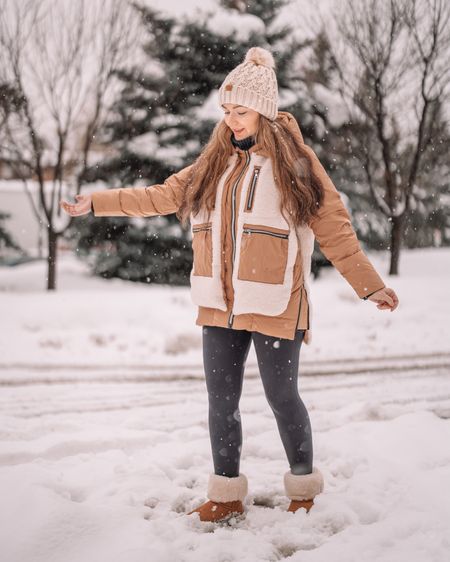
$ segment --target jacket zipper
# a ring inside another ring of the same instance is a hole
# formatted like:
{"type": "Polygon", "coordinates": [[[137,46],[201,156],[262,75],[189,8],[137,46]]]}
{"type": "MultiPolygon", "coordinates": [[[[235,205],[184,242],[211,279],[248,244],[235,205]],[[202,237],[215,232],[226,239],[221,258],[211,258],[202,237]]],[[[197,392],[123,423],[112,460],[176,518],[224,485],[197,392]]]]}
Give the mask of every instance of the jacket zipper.
{"type": "Polygon", "coordinates": [[[247,201],[246,211],[251,210],[253,204],[254,192],[257,181],[259,176],[260,170],[260,166],[254,168],[254,170],[251,184],[247,201]]]}
{"type": "MultiPolygon", "coordinates": [[[[246,163],[234,184],[232,190],[232,219],[231,223],[232,235],[232,252],[231,275],[232,278],[235,256],[236,245],[235,228],[235,217],[236,211],[235,207],[236,203],[236,189],[239,182],[243,174],[248,167],[250,160],[249,152],[246,149],[245,153],[246,157],[246,163]]],[[[228,320],[228,327],[231,328],[233,323],[234,316],[233,311],[233,306],[232,306],[228,320]]],[[[234,296],[233,298],[233,305],[234,303],[234,296]]]]}
{"type": "Polygon", "coordinates": [[[298,327],[298,325],[300,317],[302,306],[303,293],[303,289],[301,286],[301,289],[299,307],[297,318],[294,330],[294,339],[296,334],[298,327]]]}
{"type": "Polygon", "coordinates": [[[264,234],[281,238],[288,238],[288,234],[278,233],[273,232],[259,229],[254,229],[246,228],[242,231],[245,233],[250,233],[254,232],[264,234]]]}

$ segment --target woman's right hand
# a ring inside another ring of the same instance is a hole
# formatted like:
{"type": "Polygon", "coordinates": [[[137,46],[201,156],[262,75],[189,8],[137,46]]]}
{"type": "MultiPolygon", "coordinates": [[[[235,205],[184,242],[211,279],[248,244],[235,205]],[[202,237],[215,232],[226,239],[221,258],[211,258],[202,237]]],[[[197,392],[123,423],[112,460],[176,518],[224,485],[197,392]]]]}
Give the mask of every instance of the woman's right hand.
{"type": "Polygon", "coordinates": [[[72,216],[79,216],[87,214],[91,212],[91,207],[92,199],[91,195],[87,194],[79,194],[74,196],[78,203],[73,204],[66,202],[68,201],[61,200],[60,205],[64,211],[68,214],[72,216]]]}

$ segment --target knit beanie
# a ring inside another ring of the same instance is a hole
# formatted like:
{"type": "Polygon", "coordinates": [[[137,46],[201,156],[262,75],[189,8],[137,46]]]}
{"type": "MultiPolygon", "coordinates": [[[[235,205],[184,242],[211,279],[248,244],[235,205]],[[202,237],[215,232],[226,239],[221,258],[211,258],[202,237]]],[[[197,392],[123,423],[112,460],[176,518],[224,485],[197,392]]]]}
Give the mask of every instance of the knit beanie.
{"type": "Polygon", "coordinates": [[[276,119],[278,112],[278,90],[274,58],[268,50],[260,47],[252,47],[247,52],[244,61],[231,71],[226,77],[219,90],[219,101],[221,105],[226,103],[243,105],[252,109],[267,117],[271,121],[276,119]]]}

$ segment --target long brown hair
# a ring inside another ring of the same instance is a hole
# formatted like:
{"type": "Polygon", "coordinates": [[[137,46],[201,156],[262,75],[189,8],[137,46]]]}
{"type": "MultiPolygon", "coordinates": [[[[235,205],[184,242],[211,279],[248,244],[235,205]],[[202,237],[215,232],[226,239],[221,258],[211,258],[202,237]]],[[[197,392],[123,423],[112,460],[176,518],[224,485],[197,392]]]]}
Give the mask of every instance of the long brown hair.
{"type": "MultiPolygon", "coordinates": [[[[271,121],[261,114],[255,139],[262,149],[270,155],[272,161],[274,181],[281,194],[280,212],[290,214],[295,225],[308,224],[316,214],[323,200],[324,190],[322,183],[313,171],[311,158],[302,141],[300,130],[295,135],[285,120],[279,114],[276,120],[271,121]]],[[[191,213],[195,216],[203,207],[210,212],[214,205],[217,185],[228,164],[229,157],[233,154],[234,148],[230,139],[231,131],[223,119],[216,124],[207,143],[193,165],[182,203],[176,215],[185,228],[191,213]]]]}

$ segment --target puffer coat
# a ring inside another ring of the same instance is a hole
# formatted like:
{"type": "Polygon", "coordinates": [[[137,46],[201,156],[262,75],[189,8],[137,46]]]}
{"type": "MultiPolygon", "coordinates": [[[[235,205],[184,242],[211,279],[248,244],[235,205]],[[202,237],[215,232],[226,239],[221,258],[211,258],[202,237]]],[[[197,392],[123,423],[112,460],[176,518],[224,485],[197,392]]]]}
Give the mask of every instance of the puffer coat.
{"type": "MultiPolygon", "coordinates": [[[[233,256],[237,233],[233,213],[233,209],[242,209],[248,224],[243,225],[248,229],[256,198],[264,197],[264,185],[260,178],[264,162],[270,159],[258,143],[246,151],[234,146],[229,168],[221,179],[220,201],[215,202],[220,208],[220,263],[215,263],[215,270],[220,271],[221,306],[198,306],[196,324],[243,329],[281,338],[294,339],[296,330],[305,330],[304,341],[308,345],[312,340],[312,311],[309,284],[311,251],[305,252],[299,245],[290,270],[289,291],[286,308],[276,315],[252,311],[234,314],[235,291],[240,279],[262,283],[270,301],[270,284],[282,282],[283,274],[276,262],[287,257],[286,235],[290,230],[269,228],[265,225],[258,225],[260,234],[269,234],[273,236],[259,236],[260,242],[253,242],[257,255],[233,256]],[[251,276],[259,262],[263,265],[259,279],[251,276]],[[246,173],[251,158],[260,163],[246,173]],[[273,257],[268,263],[262,264],[271,252],[273,257]],[[237,268],[232,265],[239,265],[239,277],[236,278],[237,268]],[[241,194],[246,200],[241,204],[241,194]],[[273,249],[267,244],[273,242],[273,249]]],[[[323,203],[307,229],[318,242],[321,250],[363,300],[386,285],[362,250],[351,222],[349,214],[337,190],[313,150],[305,144],[297,121],[289,112],[278,111],[277,119],[285,122],[305,147],[312,159],[313,170],[322,182],[325,192],[323,203]]],[[[180,207],[192,164],[166,179],[164,183],[146,187],[122,188],[99,191],[92,194],[94,216],[131,216],[148,217],[175,213],[180,207]]],[[[196,222],[191,226],[194,256],[191,281],[205,281],[212,276],[212,265],[210,224],[196,222]]],[[[191,287],[194,302],[202,302],[191,287]]],[[[264,306],[255,309],[264,310],[264,306]]]]}

